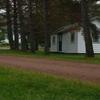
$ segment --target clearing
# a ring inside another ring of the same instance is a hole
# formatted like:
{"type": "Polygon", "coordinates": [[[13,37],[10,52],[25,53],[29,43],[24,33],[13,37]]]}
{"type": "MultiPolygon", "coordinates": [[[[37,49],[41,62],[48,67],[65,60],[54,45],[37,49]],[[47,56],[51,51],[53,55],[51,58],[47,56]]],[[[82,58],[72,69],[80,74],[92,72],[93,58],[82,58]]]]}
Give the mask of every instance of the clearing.
{"type": "Polygon", "coordinates": [[[7,56],[2,55],[1,57],[0,55],[0,62],[1,64],[5,64],[9,65],[13,67],[14,65],[14,67],[23,68],[29,70],[37,71],[39,72],[43,72],[56,75],[63,76],[65,77],[63,78],[71,78],[75,79],[84,80],[95,82],[96,82],[100,83],[100,65],[94,64],[79,63],[77,62],[63,61],[55,60],[44,58],[34,58],[36,57],[32,58],[28,57],[29,58],[25,57],[7,56]]]}
{"type": "Polygon", "coordinates": [[[14,68],[7,68],[7,67],[3,65],[3,66],[0,65],[0,100],[100,100],[100,85],[97,85],[85,83],[79,81],[67,80],[54,76],[45,74],[32,71],[20,70],[22,69],[14,68]]]}

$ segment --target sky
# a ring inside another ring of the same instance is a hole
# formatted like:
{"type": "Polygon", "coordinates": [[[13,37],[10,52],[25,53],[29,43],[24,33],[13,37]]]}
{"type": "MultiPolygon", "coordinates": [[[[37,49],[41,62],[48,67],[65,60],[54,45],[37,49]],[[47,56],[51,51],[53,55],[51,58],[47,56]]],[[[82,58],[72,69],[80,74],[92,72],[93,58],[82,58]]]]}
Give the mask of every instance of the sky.
{"type": "Polygon", "coordinates": [[[7,12],[6,11],[1,9],[0,12],[0,14],[7,12]]]}
{"type": "Polygon", "coordinates": [[[100,1],[98,1],[97,4],[100,4],[100,1]]]}

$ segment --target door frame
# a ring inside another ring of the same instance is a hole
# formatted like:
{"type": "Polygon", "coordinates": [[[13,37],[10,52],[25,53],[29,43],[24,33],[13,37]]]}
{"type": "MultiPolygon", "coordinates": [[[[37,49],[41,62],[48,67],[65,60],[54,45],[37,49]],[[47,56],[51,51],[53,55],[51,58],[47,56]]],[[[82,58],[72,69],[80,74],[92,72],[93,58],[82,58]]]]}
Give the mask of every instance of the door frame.
{"type": "Polygon", "coordinates": [[[57,50],[58,52],[62,52],[62,33],[59,33],[57,36],[57,41],[58,39],[57,43],[58,42],[57,50]]]}

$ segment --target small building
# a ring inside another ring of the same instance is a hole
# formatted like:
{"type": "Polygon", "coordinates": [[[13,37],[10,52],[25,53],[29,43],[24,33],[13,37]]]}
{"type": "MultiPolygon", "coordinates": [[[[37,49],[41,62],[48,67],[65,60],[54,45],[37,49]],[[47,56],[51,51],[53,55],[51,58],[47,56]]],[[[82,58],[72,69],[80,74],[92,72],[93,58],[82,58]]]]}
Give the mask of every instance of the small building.
{"type": "MultiPolygon", "coordinates": [[[[85,44],[84,35],[81,27],[77,24],[72,24],[74,25],[70,25],[62,27],[55,32],[55,33],[51,35],[51,42],[50,51],[53,52],[69,53],[83,53],[87,52],[85,50],[85,44]]],[[[93,48],[95,53],[100,53],[100,36],[98,33],[98,38],[94,36],[92,36],[93,44],[93,48]]],[[[92,21],[93,25],[94,23],[99,31],[100,28],[100,22],[97,20],[92,21]]]]}

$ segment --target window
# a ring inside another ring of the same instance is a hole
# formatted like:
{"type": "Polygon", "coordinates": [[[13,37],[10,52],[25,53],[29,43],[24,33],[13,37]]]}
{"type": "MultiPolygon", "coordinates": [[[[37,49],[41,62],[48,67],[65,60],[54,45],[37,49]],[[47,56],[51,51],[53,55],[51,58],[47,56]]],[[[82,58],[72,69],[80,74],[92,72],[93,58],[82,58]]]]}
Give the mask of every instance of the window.
{"type": "Polygon", "coordinates": [[[52,41],[53,44],[55,44],[55,36],[53,36],[52,41]]]}
{"type": "Polygon", "coordinates": [[[73,43],[75,40],[75,33],[73,33],[75,32],[71,33],[71,42],[73,43]]]}
{"type": "Polygon", "coordinates": [[[93,38],[93,42],[96,43],[100,43],[100,35],[94,35],[93,38]]]}

